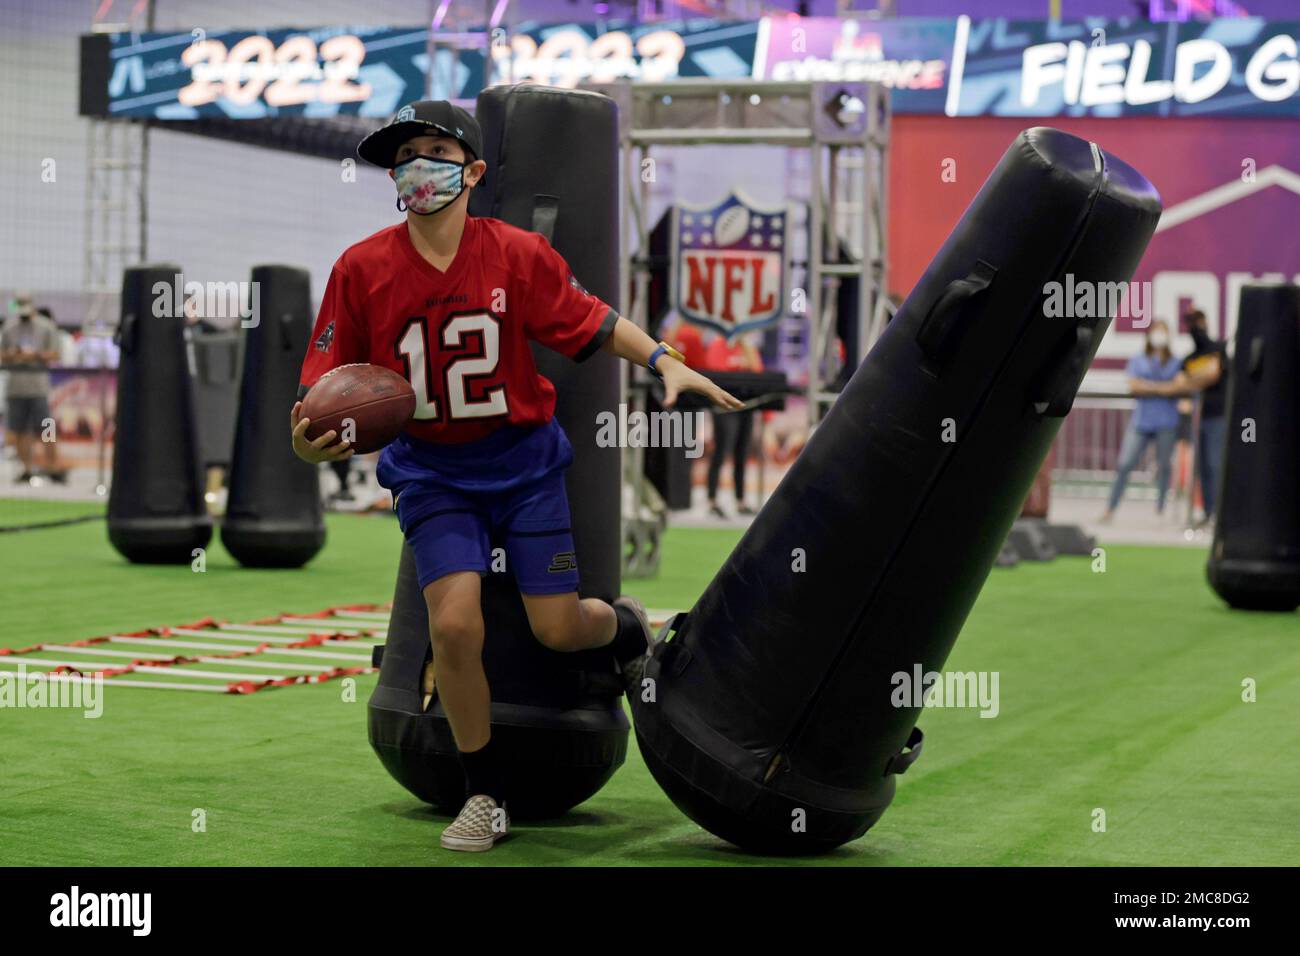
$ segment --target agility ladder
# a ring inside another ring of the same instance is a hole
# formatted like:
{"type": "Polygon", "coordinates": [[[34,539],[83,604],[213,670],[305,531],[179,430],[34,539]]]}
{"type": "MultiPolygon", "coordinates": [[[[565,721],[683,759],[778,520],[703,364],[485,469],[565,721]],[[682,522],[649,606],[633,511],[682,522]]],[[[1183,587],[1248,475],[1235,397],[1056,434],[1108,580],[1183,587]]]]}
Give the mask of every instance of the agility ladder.
{"type": "Polygon", "coordinates": [[[190,624],[96,637],[63,644],[43,643],[21,648],[0,648],[0,673],[14,674],[9,664],[49,669],[23,673],[25,679],[74,682],[101,678],[104,685],[245,695],[274,687],[320,683],[340,677],[373,672],[372,649],[385,640],[389,616],[387,605],[344,605],[309,614],[276,616],[247,623],[219,622],[209,617],[190,624]],[[146,677],[161,675],[198,679],[193,681],[138,679],[125,676],[146,677]],[[85,660],[87,656],[117,660],[85,660]],[[250,672],[224,668],[250,668],[250,672]]]}

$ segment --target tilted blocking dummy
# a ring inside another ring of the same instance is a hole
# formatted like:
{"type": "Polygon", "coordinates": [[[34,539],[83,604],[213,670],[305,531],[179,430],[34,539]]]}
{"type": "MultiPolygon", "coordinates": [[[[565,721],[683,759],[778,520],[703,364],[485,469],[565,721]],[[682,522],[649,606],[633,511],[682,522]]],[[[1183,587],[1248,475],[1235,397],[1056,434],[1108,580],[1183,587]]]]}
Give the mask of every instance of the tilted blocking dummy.
{"type": "Polygon", "coordinates": [[[1034,128],[1018,136],[756,520],[692,609],[676,619],[674,634],[658,644],[633,708],[638,742],[651,772],[680,809],[706,829],[740,846],[767,852],[822,852],[860,836],[885,812],[900,774],[918,754],[921,687],[907,687],[914,674],[939,671],[1006,537],[1112,316],[1075,299],[1082,287],[1130,280],[1162,210],[1156,190],[1132,168],[1088,142],[1052,129],[1034,128]],[[1069,276],[1075,293],[1067,304],[1050,293],[1069,276]]]}

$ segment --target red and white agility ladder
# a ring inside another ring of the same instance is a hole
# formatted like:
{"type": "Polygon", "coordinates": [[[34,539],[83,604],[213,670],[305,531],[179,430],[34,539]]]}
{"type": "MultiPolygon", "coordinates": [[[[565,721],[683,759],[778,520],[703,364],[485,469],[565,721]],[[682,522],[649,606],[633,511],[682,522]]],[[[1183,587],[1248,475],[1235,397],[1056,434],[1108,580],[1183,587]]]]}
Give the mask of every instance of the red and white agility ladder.
{"type": "MultiPolygon", "coordinates": [[[[72,682],[102,678],[105,685],[153,689],[245,694],[275,687],[320,683],[340,677],[374,672],[371,650],[386,639],[389,616],[387,605],[347,605],[305,615],[282,615],[241,624],[205,618],[192,624],[84,639],[65,644],[44,643],[22,648],[0,648],[0,673],[16,674],[9,665],[22,665],[25,679],[72,682]],[[123,675],[151,676],[160,674],[199,679],[185,682],[129,679],[123,675]],[[255,669],[252,673],[210,669],[194,665],[255,669]],[[175,650],[219,652],[202,654],[180,653],[175,650]],[[84,656],[117,660],[86,660],[84,656]],[[49,670],[27,670],[30,666],[49,670]]],[[[647,613],[656,631],[673,612],[652,610],[647,613]]]]}
{"type": "Polygon", "coordinates": [[[373,672],[371,650],[386,638],[389,615],[386,605],[346,605],[306,615],[282,615],[243,624],[205,618],[192,624],[84,639],[65,644],[44,643],[22,648],[0,648],[0,672],[14,674],[9,665],[21,665],[26,679],[71,682],[102,678],[104,685],[248,695],[272,687],[318,683],[340,677],[373,672]],[[135,680],[123,675],[153,676],[162,674],[198,679],[193,681],[135,680]],[[244,671],[224,668],[250,668],[244,671]]]}

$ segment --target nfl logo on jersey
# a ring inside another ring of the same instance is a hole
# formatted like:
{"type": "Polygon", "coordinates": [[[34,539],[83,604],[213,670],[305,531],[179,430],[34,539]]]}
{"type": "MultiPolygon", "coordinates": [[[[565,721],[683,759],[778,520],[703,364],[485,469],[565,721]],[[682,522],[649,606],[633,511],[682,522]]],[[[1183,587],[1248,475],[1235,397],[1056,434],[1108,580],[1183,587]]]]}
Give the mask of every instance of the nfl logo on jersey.
{"type": "Polygon", "coordinates": [[[568,277],[568,283],[575,289],[586,296],[590,296],[590,293],[581,284],[571,272],[568,277]]]}
{"type": "Polygon", "coordinates": [[[324,352],[329,352],[332,346],[334,337],[334,323],[332,320],[315,341],[313,346],[318,350],[324,352]]]}

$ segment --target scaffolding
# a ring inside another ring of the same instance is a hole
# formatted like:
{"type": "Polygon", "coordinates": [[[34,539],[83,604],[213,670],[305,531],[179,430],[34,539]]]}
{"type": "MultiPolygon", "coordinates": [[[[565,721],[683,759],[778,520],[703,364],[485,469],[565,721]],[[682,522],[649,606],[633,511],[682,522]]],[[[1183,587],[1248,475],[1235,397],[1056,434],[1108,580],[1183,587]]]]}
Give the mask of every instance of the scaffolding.
{"type": "Polygon", "coordinates": [[[782,82],[750,80],[679,79],[661,83],[585,84],[618,102],[625,197],[621,207],[621,312],[643,328],[648,326],[647,306],[650,277],[650,183],[641,174],[654,147],[711,144],[765,144],[808,149],[809,200],[806,219],[808,248],[802,263],[808,334],[807,394],[810,426],[816,426],[837,395],[828,388],[834,376],[838,288],[845,277],[859,282],[857,325],[858,361],[879,334],[887,317],[884,275],[887,259],[887,206],[890,111],[888,91],[878,84],[862,82],[782,82]],[[842,240],[851,262],[839,261],[839,252],[842,240]]]}
{"type": "MultiPolygon", "coordinates": [[[[808,240],[802,263],[806,338],[809,429],[815,428],[838,395],[830,388],[837,374],[837,291],[846,277],[858,280],[857,355],[845,356],[849,362],[860,361],[888,318],[884,279],[887,256],[888,149],[891,113],[888,90],[872,82],[781,82],[746,79],[687,79],[657,83],[582,84],[614,99],[619,106],[619,130],[624,198],[620,206],[620,312],[645,330],[649,327],[648,300],[650,281],[650,180],[641,174],[655,147],[712,144],[766,144],[806,149],[809,193],[805,224],[808,240]]],[[[624,571],[631,577],[654,573],[666,513],[644,474],[644,450],[627,448],[624,463],[627,496],[623,513],[624,571]]],[[[625,382],[622,398],[631,413],[639,407],[651,383],[646,370],[634,369],[631,389],[625,382]]]]}
{"type": "MultiPolygon", "coordinates": [[[[122,276],[126,267],[145,261],[147,250],[147,175],[149,156],[148,123],[120,118],[91,118],[87,146],[83,292],[85,296],[85,315],[83,327],[87,334],[99,334],[116,323],[122,276]]],[[[109,1],[98,4],[91,22],[91,33],[117,33],[153,29],[154,0],[129,4],[109,1]],[[116,15],[121,7],[126,19],[116,15]]]]}

